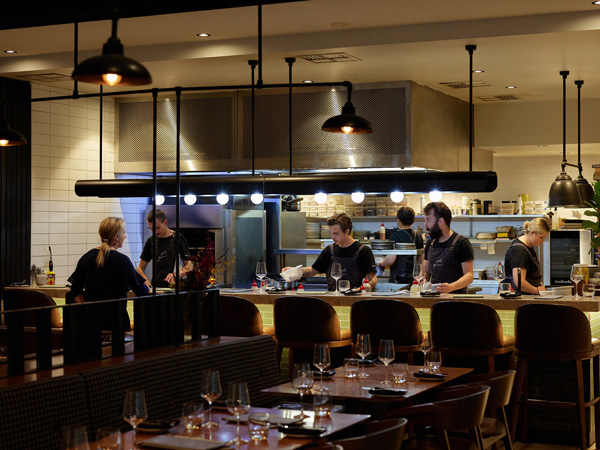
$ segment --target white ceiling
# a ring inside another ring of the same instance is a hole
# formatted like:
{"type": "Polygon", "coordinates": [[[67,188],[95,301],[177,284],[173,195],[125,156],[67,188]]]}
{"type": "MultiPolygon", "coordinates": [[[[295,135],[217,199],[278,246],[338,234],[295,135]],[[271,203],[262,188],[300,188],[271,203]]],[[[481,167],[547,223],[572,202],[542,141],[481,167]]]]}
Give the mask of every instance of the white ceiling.
{"type": "MultiPolygon", "coordinates": [[[[475,103],[481,103],[480,96],[515,94],[527,102],[562,99],[562,81],[559,70],[570,70],[569,83],[577,79],[585,80],[581,98],[600,98],[600,6],[592,5],[591,0],[372,0],[312,0],[301,2],[263,6],[263,79],[265,83],[287,83],[289,70],[283,58],[291,56],[299,58],[293,68],[293,81],[311,80],[325,82],[349,80],[355,83],[402,80],[411,80],[468,101],[468,89],[455,90],[438,83],[452,81],[468,81],[469,71],[466,44],[477,44],[473,68],[486,70],[473,78],[490,83],[489,87],[474,88],[475,103]],[[353,62],[317,64],[301,59],[302,54],[344,52],[359,59],[353,62]],[[509,85],[516,85],[517,89],[505,89],[509,85]]],[[[146,87],[211,86],[250,83],[250,69],[246,60],[257,58],[257,6],[230,9],[125,19],[120,21],[118,34],[125,47],[125,54],[143,63],[153,75],[153,85],[146,87]],[[200,32],[210,32],[210,38],[195,37],[200,32]]],[[[0,76],[13,77],[44,73],[70,74],[73,68],[73,25],[51,26],[0,31],[0,76]],[[1,50],[16,49],[18,54],[9,56],[1,50]]],[[[79,24],[79,61],[98,54],[110,33],[110,21],[79,24]]],[[[79,91],[98,92],[97,86],[79,83],[79,91]]],[[[73,82],[66,79],[49,85],[71,89],[73,82]]],[[[568,89],[569,98],[576,98],[576,88],[568,89]]],[[[105,87],[105,92],[119,89],[105,87]]]]}

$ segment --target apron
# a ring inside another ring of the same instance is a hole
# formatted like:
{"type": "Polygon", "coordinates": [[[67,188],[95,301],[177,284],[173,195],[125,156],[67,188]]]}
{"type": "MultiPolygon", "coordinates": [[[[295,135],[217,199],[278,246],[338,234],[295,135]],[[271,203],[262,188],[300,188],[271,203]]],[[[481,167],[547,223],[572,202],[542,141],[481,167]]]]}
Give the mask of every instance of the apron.
{"type": "MultiPolygon", "coordinates": [[[[458,233],[454,233],[450,246],[446,248],[433,248],[433,245],[437,240],[432,241],[428,251],[428,255],[429,267],[431,275],[431,283],[450,283],[456,281],[464,275],[463,273],[461,264],[458,265],[454,257],[454,247],[460,235],[458,233]]],[[[453,293],[467,293],[467,286],[461,289],[453,291],[453,293]]]]}
{"type": "MultiPolygon", "coordinates": [[[[397,255],[394,264],[390,268],[390,275],[389,282],[391,283],[412,284],[413,280],[413,276],[412,272],[413,268],[413,256],[405,256],[397,255]]],[[[411,229],[400,229],[406,233],[411,237],[411,241],[414,245],[416,238],[416,233],[411,229]]]]}
{"type": "MultiPolygon", "coordinates": [[[[528,269],[526,276],[526,281],[533,285],[536,288],[541,285],[541,281],[543,276],[541,270],[540,264],[538,258],[530,255],[529,248],[523,242],[518,239],[516,239],[513,243],[509,249],[516,245],[520,245],[526,248],[532,262],[535,267],[535,272],[534,270],[532,274],[528,269]]],[[[516,283],[512,280],[512,267],[511,269],[511,273],[506,275],[506,280],[511,282],[514,289],[517,289],[516,283]]]]}
{"type": "Polygon", "coordinates": [[[326,273],[328,286],[329,291],[336,291],[336,280],[331,277],[331,265],[335,262],[341,263],[343,276],[340,279],[350,280],[351,288],[357,288],[361,286],[364,278],[361,273],[357,260],[358,255],[365,245],[361,244],[353,256],[347,257],[343,257],[335,256],[334,251],[334,244],[330,244],[330,257],[331,261],[326,273]]]}

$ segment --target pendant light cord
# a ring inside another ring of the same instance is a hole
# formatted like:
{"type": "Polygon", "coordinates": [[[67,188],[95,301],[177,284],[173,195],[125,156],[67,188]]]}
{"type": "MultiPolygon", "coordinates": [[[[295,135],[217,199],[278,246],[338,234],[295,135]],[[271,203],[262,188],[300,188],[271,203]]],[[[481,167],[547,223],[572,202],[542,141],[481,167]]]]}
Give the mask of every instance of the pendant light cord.
{"type": "Polygon", "coordinates": [[[476,45],[466,45],[465,48],[469,54],[469,171],[473,171],[473,134],[474,128],[473,121],[474,123],[473,106],[473,52],[477,49],[476,45]]]}
{"type": "Polygon", "coordinates": [[[100,93],[99,100],[99,179],[103,179],[103,119],[103,87],[101,84],[99,92],[100,93]]]}
{"type": "Polygon", "coordinates": [[[562,76],[563,80],[563,158],[561,166],[564,173],[567,164],[566,153],[566,80],[569,74],[569,71],[560,71],[560,75],[562,76]]]}
{"type": "Polygon", "coordinates": [[[255,174],[255,69],[259,61],[253,60],[249,60],[248,63],[251,68],[251,164],[252,176],[256,175],[255,174]]]}
{"type": "Polygon", "coordinates": [[[578,127],[578,164],[579,176],[582,176],[583,171],[582,167],[581,158],[581,119],[580,121],[581,115],[581,88],[584,82],[583,80],[577,80],[574,82],[578,89],[578,101],[577,105],[578,111],[578,121],[577,119],[578,127]]]}

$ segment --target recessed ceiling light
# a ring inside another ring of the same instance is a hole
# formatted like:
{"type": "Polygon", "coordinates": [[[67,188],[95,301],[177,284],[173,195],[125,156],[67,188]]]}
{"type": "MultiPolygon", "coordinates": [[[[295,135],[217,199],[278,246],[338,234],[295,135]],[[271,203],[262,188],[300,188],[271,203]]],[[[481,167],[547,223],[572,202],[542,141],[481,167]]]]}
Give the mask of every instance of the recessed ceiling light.
{"type": "Polygon", "coordinates": [[[600,0],[596,0],[598,1],[593,1],[592,4],[595,5],[600,5],[600,0]]]}
{"type": "Polygon", "coordinates": [[[336,27],[346,27],[351,25],[350,23],[346,22],[334,22],[329,24],[331,25],[329,26],[336,27]]]}
{"type": "Polygon", "coordinates": [[[5,53],[11,54],[15,54],[18,52],[15,50],[4,50],[5,53]]]}
{"type": "Polygon", "coordinates": [[[476,69],[478,70],[473,70],[473,73],[484,73],[484,70],[476,69]]]}
{"type": "Polygon", "coordinates": [[[303,80],[302,83],[312,83],[315,81],[311,80],[303,80]]]}
{"type": "Polygon", "coordinates": [[[518,87],[516,86],[507,86],[504,88],[509,89],[515,89],[518,87]]]}
{"type": "Polygon", "coordinates": [[[212,35],[208,33],[199,33],[195,36],[200,37],[209,37],[212,35]]]}

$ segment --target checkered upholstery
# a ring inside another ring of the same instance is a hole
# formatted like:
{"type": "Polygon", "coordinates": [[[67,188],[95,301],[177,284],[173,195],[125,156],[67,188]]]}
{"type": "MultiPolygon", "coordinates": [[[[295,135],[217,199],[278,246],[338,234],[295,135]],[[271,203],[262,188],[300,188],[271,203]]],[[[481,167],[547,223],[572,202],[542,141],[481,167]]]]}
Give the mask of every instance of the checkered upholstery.
{"type": "Polygon", "coordinates": [[[70,425],[89,425],[89,420],[85,386],[83,378],[77,375],[69,375],[7,387],[0,389],[0,448],[13,450],[22,449],[32,450],[39,449],[48,450],[60,448],[63,427],[70,425]]]}

